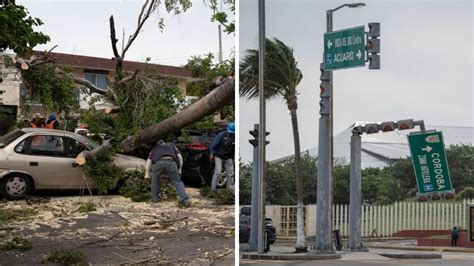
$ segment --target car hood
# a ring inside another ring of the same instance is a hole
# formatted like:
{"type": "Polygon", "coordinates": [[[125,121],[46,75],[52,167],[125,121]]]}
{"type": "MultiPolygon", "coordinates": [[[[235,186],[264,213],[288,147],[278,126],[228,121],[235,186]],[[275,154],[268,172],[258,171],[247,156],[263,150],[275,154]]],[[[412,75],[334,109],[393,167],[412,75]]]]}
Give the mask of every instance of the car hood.
{"type": "Polygon", "coordinates": [[[145,167],[146,161],[143,159],[136,157],[120,154],[116,154],[114,157],[114,164],[118,167],[124,170],[143,169],[144,171],[145,167]]]}

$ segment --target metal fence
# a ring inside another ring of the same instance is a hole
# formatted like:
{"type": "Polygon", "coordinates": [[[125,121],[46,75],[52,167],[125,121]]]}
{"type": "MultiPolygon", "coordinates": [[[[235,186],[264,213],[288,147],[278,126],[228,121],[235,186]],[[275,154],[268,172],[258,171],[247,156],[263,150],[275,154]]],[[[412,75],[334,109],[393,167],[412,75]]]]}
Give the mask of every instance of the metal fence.
{"type": "MultiPolygon", "coordinates": [[[[461,201],[439,202],[430,202],[426,203],[416,202],[399,202],[389,205],[366,205],[362,206],[362,215],[361,224],[363,237],[390,237],[395,233],[402,230],[450,230],[454,224],[462,229],[466,229],[467,216],[467,203],[474,203],[474,199],[466,200],[461,201]]],[[[271,218],[276,228],[278,238],[296,238],[296,206],[279,206],[271,205],[266,207],[266,217],[271,218]]],[[[343,205],[337,204],[333,206],[333,229],[339,229],[342,236],[347,237],[349,234],[349,205],[343,205]]],[[[316,218],[316,205],[307,205],[304,207],[305,221],[305,236],[311,236],[315,235],[316,218]]]]}

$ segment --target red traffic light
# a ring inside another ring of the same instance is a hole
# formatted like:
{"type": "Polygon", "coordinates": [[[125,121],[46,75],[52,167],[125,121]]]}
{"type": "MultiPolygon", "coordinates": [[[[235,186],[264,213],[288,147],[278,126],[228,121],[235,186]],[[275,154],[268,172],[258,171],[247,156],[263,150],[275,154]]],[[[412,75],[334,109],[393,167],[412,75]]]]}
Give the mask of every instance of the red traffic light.
{"type": "Polygon", "coordinates": [[[393,131],[395,130],[395,126],[394,122],[383,122],[381,125],[382,131],[385,132],[393,131]]]}
{"type": "Polygon", "coordinates": [[[406,120],[401,120],[397,121],[398,129],[401,130],[412,129],[414,126],[413,120],[412,119],[408,119],[406,120]]]}

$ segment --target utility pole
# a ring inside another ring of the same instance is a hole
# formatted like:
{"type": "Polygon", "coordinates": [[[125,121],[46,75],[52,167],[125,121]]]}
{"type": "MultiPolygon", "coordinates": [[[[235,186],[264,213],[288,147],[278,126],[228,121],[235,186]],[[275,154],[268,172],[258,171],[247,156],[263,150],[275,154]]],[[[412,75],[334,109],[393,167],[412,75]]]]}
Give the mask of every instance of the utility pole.
{"type": "MultiPolygon", "coordinates": [[[[265,143],[266,131],[266,103],[264,87],[264,75],[265,45],[266,41],[265,32],[265,0],[259,0],[258,10],[259,16],[259,88],[259,143],[265,143]]],[[[265,206],[264,202],[265,198],[264,183],[263,183],[266,172],[266,162],[265,151],[266,145],[259,145],[259,185],[258,189],[259,201],[258,226],[258,241],[257,254],[264,254],[264,230],[265,210],[265,206]]]]}

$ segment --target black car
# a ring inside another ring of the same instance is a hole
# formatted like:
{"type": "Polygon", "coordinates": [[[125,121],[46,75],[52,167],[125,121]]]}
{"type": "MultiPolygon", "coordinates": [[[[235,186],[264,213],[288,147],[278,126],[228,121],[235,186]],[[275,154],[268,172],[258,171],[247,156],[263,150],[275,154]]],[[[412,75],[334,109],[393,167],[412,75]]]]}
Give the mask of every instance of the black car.
{"type": "MultiPolygon", "coordinates": [[[[249,242],[250,234],[250,228],[251,220],[250,216],[251,208],[249,207],[242,207],[241,210],[239,218],[239,242],[242,243],[247,243],[249,242]]],[[[265,218],[265,231],[268,232],[268,238],[269,244],[271,244],[275,243],[276,239],[276,230],[273,224],[273,222],[271,218],[265,218]]]]}
{"type": "MultiPolygon", "coordinates": [[[[184,130],[175,134],[175,142],[182,154],[184,162],[182,172],[182,181],[188,185],[199,185],[204,181],[207,185],[211,185],[212,178],[214,171],[214,162],[211,162],[209,148],[216,135],[215,133],[209,130],[184,130]]],[[[224,172],[218,180],[217,187],[225,187],[226,183],[226,177],[224,172]]]]}

